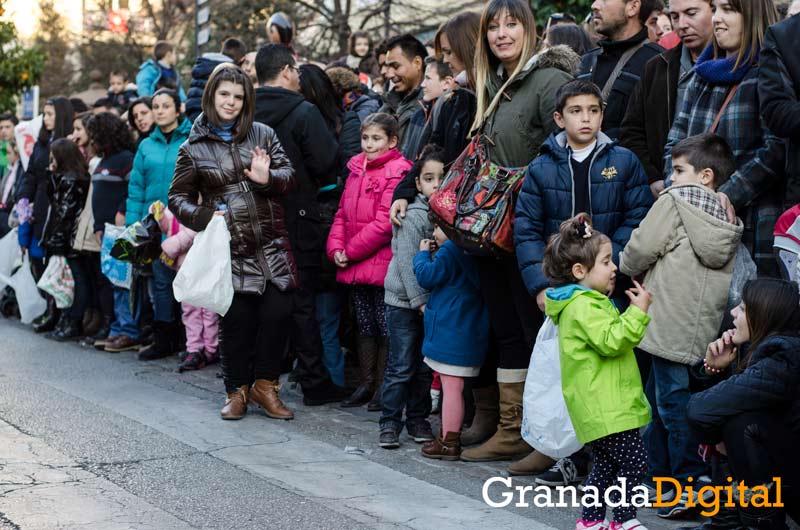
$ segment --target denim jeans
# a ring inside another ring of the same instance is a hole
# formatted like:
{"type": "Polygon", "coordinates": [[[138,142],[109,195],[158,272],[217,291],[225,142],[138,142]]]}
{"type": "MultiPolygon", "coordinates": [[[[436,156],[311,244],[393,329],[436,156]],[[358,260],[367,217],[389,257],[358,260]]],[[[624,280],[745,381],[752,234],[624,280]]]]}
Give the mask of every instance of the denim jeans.
{"type": "Polygon", "coordinates": [[[699,441],[688,426],[687,408],[690,396],[689,377],[689,366],[664,359],[656,356],[652,356],[652,364],[645,391],[652,410],[652,420],[643,433],[643,437],[648,453],[648,464],[650,476],[671,476],[685,485],[688,477],[696,478],[709,472],[706,465],[697,452],[699,441]]]}
{"type": "Polygon", "coordinates": [[[344,360],[339,339],[339,330],[342,301],[341,293],[337,290],[333,291],[318,292],[315,296],[316,317],[319,324],[323,347],[323,361],[329,372],[332,380],[336,385],[344,387],[344,360]]]}
{"type": "Polygon", "coordinates": [[[175,312],[176,302],[173,295],[172,284],[176,276],[176,272],[157,260],[152,263],[152,268],[153,276],[148,285],[150,298],[153,304],[154,320],[161,322],[173,322],[175,319],[175,312]]]}
{"type": "Polygon", "coordinates": [[[406,409],[406,425],[418,424],[426,421],[431,411],[430,388],[433,378],[431,369],[424,363],[421,349],[424,336],[423,316],[416,310],[400,308],[386,305],[386,315],[389,337],[389,349],[382,389],[382,413],[379,424],[381,430],[393,429],[397,432],[402,431],[404,407],[406,409]]]}
{"type": "Polygon", "coordinates": [[[139,310],[137,306],[137,315],[132,315],[130,308],[130,290],[114,286],[113,290],[114,296],[114,309],[115,319],[111,326],[110,336],[115,337],[121,335],[125,335],[137,341],[140,337],[140,332],[138,323],[139,319],[139,310]]]}

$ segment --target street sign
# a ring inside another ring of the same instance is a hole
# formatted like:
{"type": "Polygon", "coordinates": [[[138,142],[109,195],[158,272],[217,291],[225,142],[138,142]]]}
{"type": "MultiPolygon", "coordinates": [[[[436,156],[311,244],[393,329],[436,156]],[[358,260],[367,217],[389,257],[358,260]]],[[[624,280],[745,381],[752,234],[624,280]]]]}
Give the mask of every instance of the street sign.
{"type": "Polygon", "coordinates": [[[210,39],[210,28],[204,28],[197,32],[197,46],[201,46],[207,43],[210,39]]]}
{"type": "Polygon", "coordinates": [[[200,27],[205,24],[209,21],[210,17],[210,7],[206,6],[198,10],[197,17],[197,23],[200,27]]]}
{"type": "Polygon", "coordinates": [[[21,102],[21,110],[22,120],[32,120],[38,113],[39,87],[40,86],[37,85],[25,90],[22,95],[21,102]]]}

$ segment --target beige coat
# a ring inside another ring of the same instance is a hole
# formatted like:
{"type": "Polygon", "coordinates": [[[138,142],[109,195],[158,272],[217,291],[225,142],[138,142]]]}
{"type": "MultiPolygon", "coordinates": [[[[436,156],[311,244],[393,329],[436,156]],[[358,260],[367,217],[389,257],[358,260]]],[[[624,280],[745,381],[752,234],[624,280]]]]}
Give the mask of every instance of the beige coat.
{"type": "MultiPolygon", "coordinates": [[[[676,185],[663,192],[641,224],[633,233],[629,242],[620,256],[620,269],[624,274],[634,277],[646,272],[644,284],[653,294],[653,300],[649,313],[652,319],[640,348],[654,355],[683,364],[691,364],[704,357],[708,343],[716,338],[725,312],[737,248],[743,232],[743,223],[738,219],[735,225],[719,219],[681,197],[676,185]]],[[[706,187],[689,185],[699,189],[708,200],[719,201],[715,193],[706,187]]]]}
{"type": "MultiPolygon", "coordinates": [[[[73,249],[77,251],[94,252],[100,252],[101,247],[97,240],[93,230],[94,222],[92,207],[92,198],[93,188],[90,183],[85,205],[78,219],[75,234],[73,249]]],[[[89,164],[89,171],[92,175],[100,160],[98,157],[94,157],[89,164]]]]}

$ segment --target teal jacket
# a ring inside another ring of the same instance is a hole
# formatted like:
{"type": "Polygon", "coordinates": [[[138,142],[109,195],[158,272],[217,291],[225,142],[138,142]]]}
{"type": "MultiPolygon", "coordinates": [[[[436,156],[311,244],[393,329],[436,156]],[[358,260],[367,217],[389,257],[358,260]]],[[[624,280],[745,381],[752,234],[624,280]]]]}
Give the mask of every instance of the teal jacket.
{"type": "Polygon", "coordinates": [[[130,176],[128,187],[128,196],[126,204],[126,225],[130,225],[146,216],[150,205],[156,201],[160,201],[164,204],[168,204],[168,193],[172,181],[179,148],[188,138],[192,125],[188,119],[183,119],[171,136],[169,144],[159,127],[155,127],[152,132],[138,147],[130,176]]]}
{"type": "MultiPolygon", "coordinates": [[[[140,65],[136,78],[137,90],[139,97],[152,96],[157,90],[158,81],[162,75],[161,69],[158,63],[154,58],[151,58],[140,65]]],[[[177,90],[181,101],[185,102],[187,98],[182,86],[178,74],[177,85],[177,90]]]]}
{"type": "Polygon", "coordinates": [[[583,444],[617,433],[642,427],[650,423],[650,407],[642,389],[641,379],[633,349],[643,339],[650,317],[638,308],[632,305],[621,315],[609,298],[596,291],[574,284],[546,290],[546,314],[558,325],[562,389],[565,400],[578,440],[583,444]]]}

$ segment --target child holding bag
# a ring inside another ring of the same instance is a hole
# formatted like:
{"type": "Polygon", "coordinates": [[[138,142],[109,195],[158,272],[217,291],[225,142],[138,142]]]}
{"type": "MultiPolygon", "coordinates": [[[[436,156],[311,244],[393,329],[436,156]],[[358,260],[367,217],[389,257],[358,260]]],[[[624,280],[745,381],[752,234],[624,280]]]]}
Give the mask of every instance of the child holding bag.
{"type": "MultiPolygon", "coordinates": [[[[586,213],[561,223],[559,233],[550,238],[544,253],[543,272],[555,287],[546,291],[546,313],[558,327],[563,396],[579,442],[591,445],[595,462],[585,485],[596,487],[602,500],[607,489],[625,477],[626,498],[631,500],[635,487],[641,485],[647,470],[646,451],[638,430],[650,422],[650,409],[642,388],[641,380],[633,350],[643,339],[650,318],[647,314],[651,301],[651,294],[637,282],[625,292],[632,304],[622,315],[608,297],[615,285],[617,268],[613,261],[612,241],[605,235],[594,230],[586,213]]],[[[586,504],[575,530],[647,530],[636,518],[636,507],[623,505],[613,508],[614,518],[610,523],[605,520],[606,505],[586,504]]]]}
{"type": "Polygon", "coordinates": [[[348,162],[350,173],[327,242],[327,255],[338,267],[337,282],[352,285],[358,332],[358,352],[361,370],[361,382],[355,392],[342,403],[342,407],[357,407],[369,401],[368,410],[381,411],[380,391],[388,350],[384,282],[392,256],[391,244],[392,234],[389,212],[393,190],[412,166],[397,149],[399,128],[396,118],[384,113],[375,113],[365,118],[361,130],[361,143],[363,151],[348,162]]]}
{"type": "MultiPolygon", "coordinates": [[[[219,341],[219,316],[211,310],[194,306],[185,302],[181,304],[182,310],[182,321],[184,325],[186,334],[186,353],[181,355],[181,363],[177,369],[178,373],[191,370],[198,370],[219,361],[218,345],[219,341]]],[[[178,270],[182,264],[192,244],[197,233],[180,224],[175,216],[159,200],[150,206],[149,213],[153,214],[166,238],[161,245],[163,251],[162,262],[173,270],[178,270]]]]}
{"type": "Polygon", "coordinates": [[[414,270],[419,285],[431,292],[424,314],[425,337],[422,348],[425,363],[440,374],[443,391],[441,410],[442,424],[440,437],[423,445],[421,452],[423,457],[445,460],[459,460],[461,451],[461,428],[464,417],[464,378],[478,376],[488,348],[489,334],[489,317],[481,295],[478,270],[472,258],[448,239],[439,227],[434,228],[434,241],[426,239],[420,243],[420,252],[414,257],[414,270]]]}

